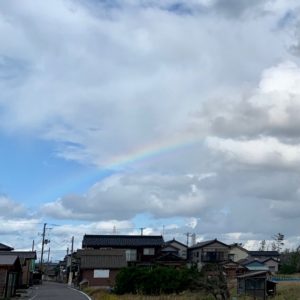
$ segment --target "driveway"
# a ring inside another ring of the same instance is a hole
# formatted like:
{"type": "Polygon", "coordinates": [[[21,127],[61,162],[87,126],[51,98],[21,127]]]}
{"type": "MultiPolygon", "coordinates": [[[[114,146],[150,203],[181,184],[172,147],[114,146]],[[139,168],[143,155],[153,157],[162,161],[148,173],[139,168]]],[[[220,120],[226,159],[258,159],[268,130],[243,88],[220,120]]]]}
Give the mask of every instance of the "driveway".
{"type": "Polygon", "coordinates": [[[30,296],[26,299],[31,300],[69,300],[67,299],[74,300],[88,300],[89,298],[85,295],[78,291],[70,288],[65,284],[64,284],[49,282],[44,281],[42,285],[35,286],[32,291],[30,296]]]}

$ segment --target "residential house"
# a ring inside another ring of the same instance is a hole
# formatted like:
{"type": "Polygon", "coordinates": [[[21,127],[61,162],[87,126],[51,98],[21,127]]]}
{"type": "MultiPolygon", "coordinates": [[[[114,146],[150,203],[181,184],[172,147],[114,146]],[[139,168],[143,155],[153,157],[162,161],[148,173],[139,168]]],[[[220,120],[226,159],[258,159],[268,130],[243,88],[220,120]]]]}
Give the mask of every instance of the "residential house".
{"type": "Polygon", "coordinates": [[[13,256],[17,256],[19,257],[22,268],[22,275],[19,279],[19,285],[24,287],[28,287],[33,284],[33,275],[35,268],[36,252],[34,251],[1,251],[0,254],[2,255],[13,256]]]}
{"type": "Polygon", "coordinates": [[[16,255],[9,256],[0,254],[0,299],[8,299],[13,296],[15,295],[18,284],[19,277],[21,276],[21,265],[19,257],[16,255]]]}
{"type": "Polygon", "coordinates": [[[107,287],[114,286],[116,276],[121,268],[127,267],[126,255],[126,251],[122,249],[87,249],[83,250],[77,250],[77,256],[79,259],[79,282],[83,283],[87,283],[88,286],[107,287]]]}
{"type": "Polygon", "coordinates": [[[168,253],[164,253],[156,258],[155,259],[155,264],[163,266],[173,267],[176,268],[180,268],[186,266],[186,260],[182,258],[177,254],[170,252],[166,252],[168,253]]]}
{"type": "Polygon", "coordinates": [[[271,273],[268,271],[258,271],[254,272],[247,273],[237,277],[237,289],[238,295],[247,295],[253,297],[253,299],[267,299],[267,296],[271,296],[275,295],[276,291],[276,282],[271,281],[270,277],[271,273]]]}
{"type": "Polygon", "coordinates": [[[150,264],[160,255],[164,242],[163,237],[161,236],[130,235],[84,235],[82,245],[82,249],[121,249],[125,250],[126,257],[126,261],[130,264],[150,264]]]}
{"type": "Polygon", "coordinates": [[[249,258],[255,259],[260,262],[267,266],[269,270],[273,273],[274,273],[278,272],[280,260],[280,255],[278,251],[248,251],[249,255],[249,258]]]}
{"type": "Polygon", "coordinates": [[[187,254],[188,246],[178,241],[173,238],[172,240],[165,242],[164,247],[163,246],[165,252],[168,247],[174,247],[172,248],[177,249],[177,255],[183,259],[187,260],[187,254]]]}
{"type": "Polygon", "coordinates": [[[269,267],[267,266],[261,261],[257,259],[254,259],[250,257],[247,258],[238,262],[242,265],[249,271],[269,271],[269,267]]]}
{"type": "Polygon", "coordinates": [[[239,263],[230,260],[219,264],[223,265],[222,266],[223,270],[228,278],[231,279],[236,278],[236,277],[244,274],[248,271],[246,267],[239,263]]]}
{"type": "Polygon", "coordinates": [[[270,272],[273,273],[277,273],[279,268],[279,264],[278,260],[273,258],[274,257],[269,257],[271,258],[268,258],[264,260],[263,261],[264,264],[268,267],[270,272]]]}
{"type": "Polygon", "coordinates": [[[241,246],[243,245],[236,243],[230,245],[229,258],[231,260],[235,262],[237,262],[243,259],[246,259],[249,255],[248,250],[247,250],[241,246]]]}
{"type": "Polygon", "coordinates": [[[228,260],[229,256],[230,246],[221,242],[216,239],[213,240],[205,241],[198,243],[193,246],[189,248],[188,253],[189,259],[191,263],[197,265],[198,269],[201,269],[205,264],[210,263],[220,263],[228,260]]]}
{"type": "Polygon", "coordinates": [[[280,261],[280,255],[278,251],[248,251],[250,257],[262,260],[263,259],[273,258],[275,260],[280,261]]]}

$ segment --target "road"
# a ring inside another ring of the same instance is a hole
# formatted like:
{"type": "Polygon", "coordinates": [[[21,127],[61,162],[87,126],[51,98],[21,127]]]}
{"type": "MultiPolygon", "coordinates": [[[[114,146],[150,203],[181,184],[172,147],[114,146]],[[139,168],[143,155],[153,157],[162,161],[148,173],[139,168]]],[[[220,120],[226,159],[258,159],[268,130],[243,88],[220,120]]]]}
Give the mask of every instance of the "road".
{"type": "Polygon", "coordinates": [[[35,286],[35,287],[31,296],[28,300],[69,300],[67,299],[74,300],[88,300],[89,298],[83,294],[76,290],[69,288],[66,284],[62,284],[44,281],[42,285],[35,286]]]}

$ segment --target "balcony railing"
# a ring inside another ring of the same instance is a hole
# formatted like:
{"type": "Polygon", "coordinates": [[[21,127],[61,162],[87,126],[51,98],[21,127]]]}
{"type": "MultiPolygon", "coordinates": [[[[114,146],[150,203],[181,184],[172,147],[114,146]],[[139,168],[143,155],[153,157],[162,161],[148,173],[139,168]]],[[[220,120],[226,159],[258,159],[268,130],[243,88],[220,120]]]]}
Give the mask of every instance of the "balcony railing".
{"type": "Polygon", "coordinates": [[[227,260],[228,260],[228,254],[227,254],[223,252],[212,252],[210,253],[202,254],[201,257],[201,261],[204,262],[209,262],[214,263],[221,262],[227,260]]]}

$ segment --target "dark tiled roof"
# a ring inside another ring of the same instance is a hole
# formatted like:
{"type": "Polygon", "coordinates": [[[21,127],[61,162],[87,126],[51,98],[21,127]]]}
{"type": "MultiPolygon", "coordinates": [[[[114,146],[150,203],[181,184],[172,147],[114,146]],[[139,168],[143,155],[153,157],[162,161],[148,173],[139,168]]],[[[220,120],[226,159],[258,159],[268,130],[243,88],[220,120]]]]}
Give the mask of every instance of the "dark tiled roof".
{"type": "Polygon", "coordinates": [[[17,256],[21,259],[36,259],[36,251],[1,251],[0,254],[2,255],[17,256]]]}
{"type": "Polygon", "coordinates": [[[211,240],[200,242],[196,244],[189,248],[192,249],[196,249],[204,247],[216,242],[217,243],[224,245],[224,246],[229,248],[230,246],[221,242],[216,239],[212,240],[211,240]]]}
{"type": "Polygon", "coordinates": [[[122,268],[127,266],[125,250],[117,249],[103,249],[95,250],[88,249],[84,250],[78,250],[77,254],[80,259],[80,269],[93,269],[104,268],[109,269],[118,268],[122,268]]]}
{"type": "Polygon", "coordinates": [[[4,244],[0,243],[0,251],[10,251],[14,249],[14,248],[8,246],[4,244]]]}
{"type": "Polygon", "coordinates": [[[83,239],[82,246],[84,248],[94,248],[117,247],[149,247],[162,246],[164,242],[162,236],[152,236],[130,235],[85,235],[83,239]]]}
{"type": "Polygon", "coordinates": [[[164,254],[155,259],[155,261],[160,262],[184,262],[185,260],[177,255],[172,253],[167,253],[165,254],[164,254]]]}
{"type": "Polygon", "coordinates": [[[181,245],[187,248],[188,246],[187,245],[182,243],[178,241],[174,238],[174,239],[167,241],[164,243],[167,244],[176,243],[181,245]]]}
{"type": "Polygon", "coordinates": [[[262,256],[267,257],[276,257],[280,256],[279,252],[277,251],[248,251],[249,255],[253,256],[254,257],[262,256]]]}

